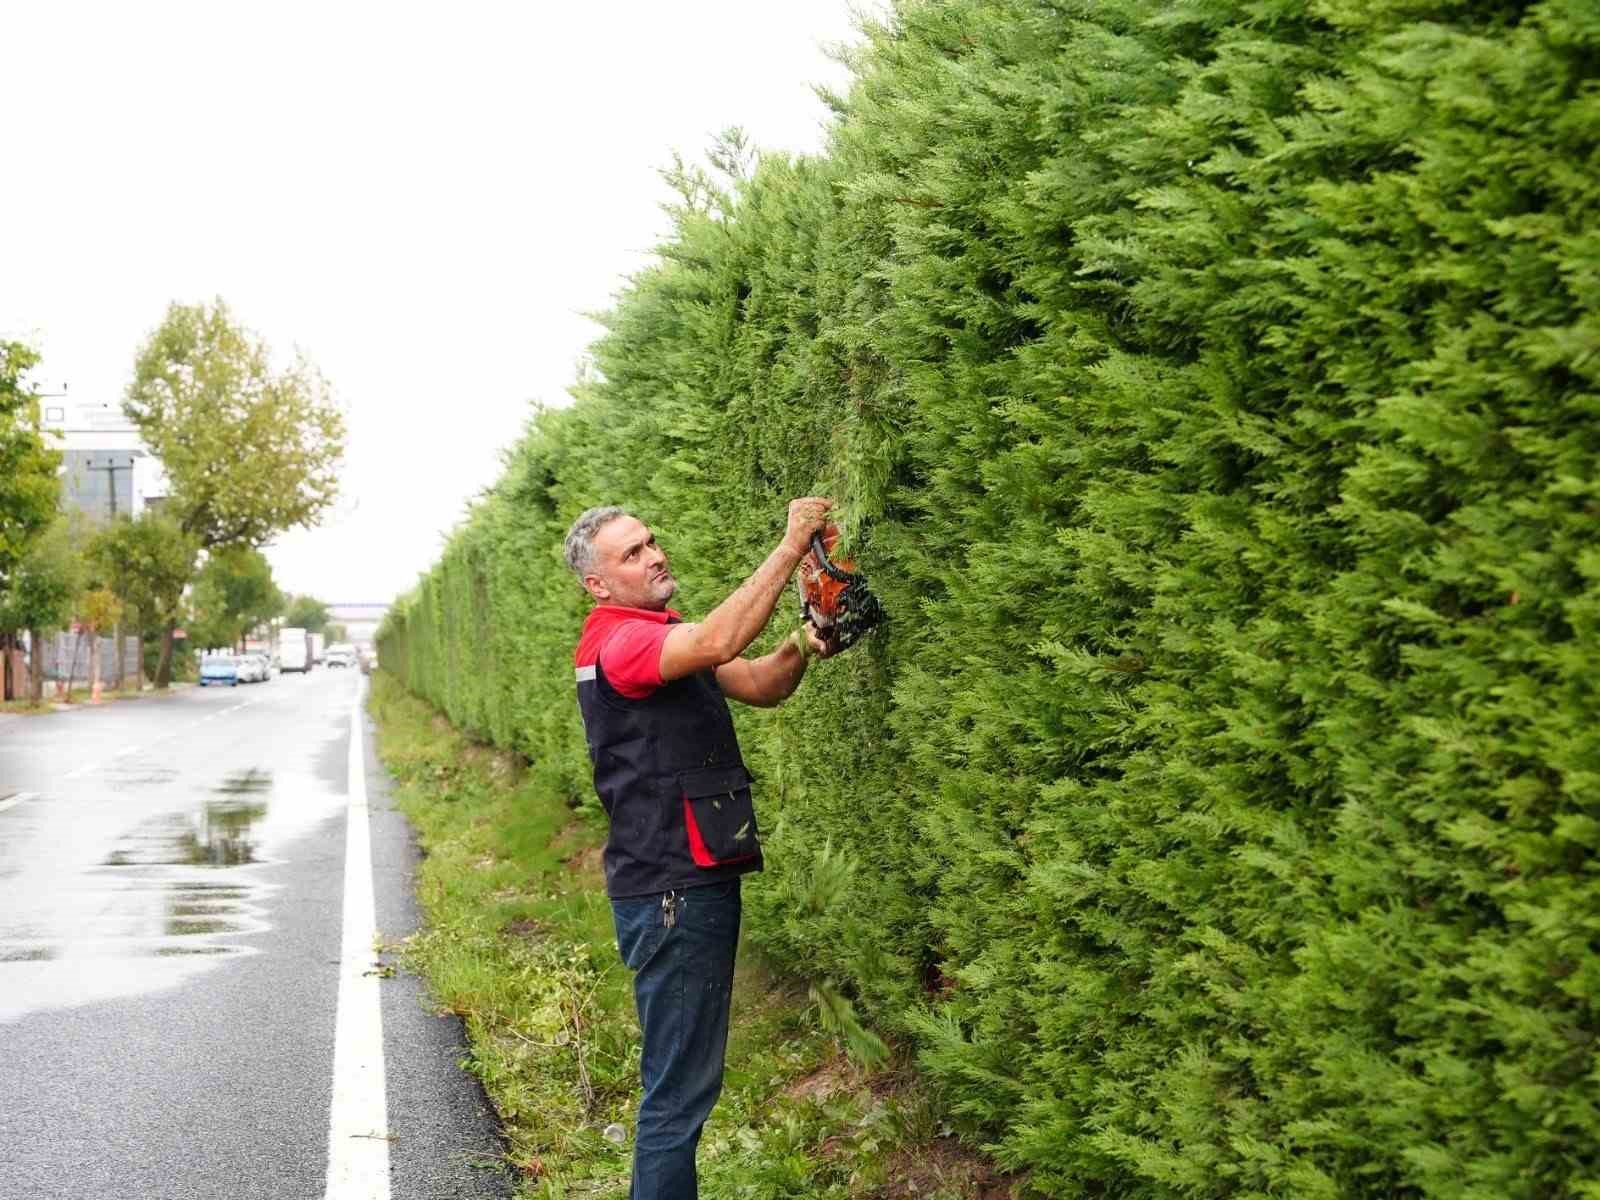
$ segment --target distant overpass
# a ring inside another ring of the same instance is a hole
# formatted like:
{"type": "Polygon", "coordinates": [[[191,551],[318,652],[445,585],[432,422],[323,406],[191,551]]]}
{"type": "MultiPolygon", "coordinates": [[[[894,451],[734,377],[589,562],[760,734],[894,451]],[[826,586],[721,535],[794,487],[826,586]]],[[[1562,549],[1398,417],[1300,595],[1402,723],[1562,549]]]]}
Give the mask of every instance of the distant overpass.
{"type": "Polygon", "coordinates": [[[346,627],[350,641],[357,643],[371,642],[381,621],[390,606],[390,602],[342,602],[327,604],[330,623],[338,623],[346,627]]]}

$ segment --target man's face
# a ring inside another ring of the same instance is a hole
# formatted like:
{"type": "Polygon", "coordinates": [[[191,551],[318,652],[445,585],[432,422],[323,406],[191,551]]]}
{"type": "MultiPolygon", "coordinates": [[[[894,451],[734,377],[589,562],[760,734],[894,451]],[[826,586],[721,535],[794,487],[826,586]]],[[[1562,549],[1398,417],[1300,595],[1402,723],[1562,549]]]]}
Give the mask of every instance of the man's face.
{"type": "Polygon", "coordinates": [[[597,531],[593,539],[596,561],[592,572],[584,577],[585,586],[597,600],[605,603],[658,611],[664,609],[677,589],[677,582],[670,571],[666,557],[649,528],[632,516],[622,516],[608,522],[597,531]]]}

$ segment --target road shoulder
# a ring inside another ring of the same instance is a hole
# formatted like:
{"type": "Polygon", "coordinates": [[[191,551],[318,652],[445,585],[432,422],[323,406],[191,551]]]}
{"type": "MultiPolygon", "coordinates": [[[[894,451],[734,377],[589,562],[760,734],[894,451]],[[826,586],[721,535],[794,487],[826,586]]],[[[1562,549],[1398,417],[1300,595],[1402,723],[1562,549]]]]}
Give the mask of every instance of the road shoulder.
{"type": "MultiPolygon", "coordinates": [[[[514,1187],[504,1167],[504,1146],[493,1110],[478,1080],[459,1067],[470,1051],[460,1017],[438,1014],[422,978],[397,966],[397,952],[388,948],[379,958],[386,976],[381,991],[389,1124],[391,1193],[395,1200],[444,1200],[511,1196],[514,1187]]],[[[420,856],[410,824],[394,803],[392,781],[376,756],[371,718],[364,713],[360,722],[367,775],[377,925],[384,947],[398,947],[419,928],[420,916],[415,897],[415,875],[420,856]]]]}

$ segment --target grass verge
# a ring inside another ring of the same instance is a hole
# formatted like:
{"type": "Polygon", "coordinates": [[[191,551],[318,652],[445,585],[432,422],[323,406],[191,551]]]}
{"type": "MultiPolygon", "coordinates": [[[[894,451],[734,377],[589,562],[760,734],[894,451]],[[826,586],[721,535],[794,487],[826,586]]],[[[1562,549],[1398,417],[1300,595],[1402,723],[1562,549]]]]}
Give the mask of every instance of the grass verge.
{"type": "MultiPolygon", "coordinates": [[[[426,977],[438,1008],[463,1017],[472,1049],[464,1066],[481,1080],[500,1117],[522,1197],[611,1199],[626,1196],[639,1068],[637,1030],[628,974],[619,960],[599,866],[602,830],[574,816],[557,792],[512,756],[472,743],[384,672],[373,673],[369,704],[378,726],[379,755],[397,783],[397,801],[415,827],[426,855],[417,880],[425,928],[399,946],[403,964],[426,977]]],[[[851,1063],[820,1026],[804,985],[779,977],[741,948],[723,1096],[706,1129],[699,1153],[702,1195],[745,1199],[814,1198],[821,1200],[998,1200],[1016,1189],[989,1164],[958,1146],[942,1123],[934,1100],[901,1060],[868,1072],[851,1063]]]]}
{"type": "MultiPolygon", "coordinates": [[[[0,701],[0,714],[39,715],[62,710],[57,706],[65,704],[74,707],[87,706],[92,703],[92,689],[87,686],[74,686],[64,698],[55,693],[55,685],[53,681],[47,683],[41,702],[36,705],[26,698],[0,701]]],[[[169,695],[181,685],[175,684],[165,691],[160,691],[150,687],[140,690],[130,687],[119,690],[108,687],[103,690],[99,703],[103,705],[115,701],[137,700],[162,695],[169,695]]]]}

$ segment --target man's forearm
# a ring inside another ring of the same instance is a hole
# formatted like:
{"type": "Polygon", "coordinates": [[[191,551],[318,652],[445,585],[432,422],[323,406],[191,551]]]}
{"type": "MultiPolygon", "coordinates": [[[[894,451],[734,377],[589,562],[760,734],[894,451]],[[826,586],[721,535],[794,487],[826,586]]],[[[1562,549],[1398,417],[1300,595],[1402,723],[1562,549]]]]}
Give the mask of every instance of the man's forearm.
{"type": "Polygon", "coordinates": [[[660,666],[663,681],[677,679],[705,669],[720,669],[737,660],[767,625],[778,600],[816,533],[824,526],[832,501],[821,497],[807,497],[790,501],[786,534],[760,567],[701,622],[679,626],[670,632],[662,644],[660,666]]]}
{"type": "Polygon", "coordinates": [[[748,579],[698,624],[697,640],[714,649],[721,662],[728,662],[741,655],[766,626],[802,555],[782,542],[748,579]]]}
{"type": "Polygon", "coordinates": [[[810,655],[799,650],[792,638],[786,638],[775,651],[751,662],[753,679],[762,697],[758,704],[777,705],[793,694],[804,676],[810,655]]]}

